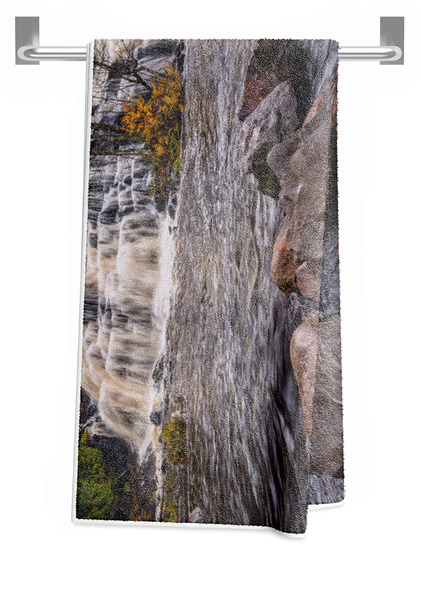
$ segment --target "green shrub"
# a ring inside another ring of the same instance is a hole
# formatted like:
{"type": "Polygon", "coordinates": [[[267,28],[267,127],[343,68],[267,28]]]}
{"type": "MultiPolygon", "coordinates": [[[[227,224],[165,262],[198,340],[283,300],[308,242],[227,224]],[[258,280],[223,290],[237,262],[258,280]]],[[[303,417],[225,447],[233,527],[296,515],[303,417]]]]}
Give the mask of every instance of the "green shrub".
{"type": "Polygon", "coordinates": [[[174,465],[180,465],[184,462],[186,453],[186,425],[185,420],[181,417],[172,417],[163,428],[162,433],[162,437],[164,441],[166,449],[166,454],[170,463],[174,465]]]}
{"type": "Polygon", "coordinates": [[[115,510],[116,498],[113,482],[111,478],[107,477],[103,455],[101,450],[86,445],[89,439],[89,432],[85,432],[80,435],[78,453],[78,467],[76,513],[78,519],[91,519],[108,520],[113,519],[115,510]]]}

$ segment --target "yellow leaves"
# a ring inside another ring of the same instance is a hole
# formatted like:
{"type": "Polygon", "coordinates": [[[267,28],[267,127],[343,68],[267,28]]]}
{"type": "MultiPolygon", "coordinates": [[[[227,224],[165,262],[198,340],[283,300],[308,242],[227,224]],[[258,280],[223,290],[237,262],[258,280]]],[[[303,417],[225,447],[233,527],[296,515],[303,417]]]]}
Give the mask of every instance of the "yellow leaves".
{"type": "Polygon", "coordinates": [[[124,116],[122,120],[123,127],[126,131],[132,135],[136,132],[140,131],[145,114],[145,102],[142,96],[134,99],[130,99],[123,105],[123,109],[125,112],[124,116]]]}
{"type": "Polygon", "coordinates": [[[157,188],[164,185],[169,176],[170,170],[178,171],[180,164],[180,148],[181,114],[183,110],[181,76],[171,65],[164,67],[163,72],[157,73],[151,84],[152,91],[150,99],[146,101],[141,97],[134,98],[130,97],[123,106],[124,115],[122,119],[122,128],[131,135],[137,135],[144,144],[155,170],[155,178],[158,182],[157,188]]]}

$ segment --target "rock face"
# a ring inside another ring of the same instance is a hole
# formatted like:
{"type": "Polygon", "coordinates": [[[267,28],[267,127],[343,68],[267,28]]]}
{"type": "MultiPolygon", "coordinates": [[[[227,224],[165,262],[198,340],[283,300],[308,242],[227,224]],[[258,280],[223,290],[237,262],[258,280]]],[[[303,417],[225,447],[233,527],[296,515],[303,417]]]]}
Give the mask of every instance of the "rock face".
{"type": "Polygon", "coordinates": [[[311,299],[319,303],[320,297],[321,267],[321,265],[316,263],[309,263],[305,261],[296,269],[295,276],[297,289],[304,298],[311,299]]]}
{"type": "Polygon", "coordinates": [[[316,100],[319,108],[311,107],[312,116],[307,116],[302,128],[272,149],[268,157],[268,163],[279,179],[286,216],[275,246],[272,267],[272,272],[275,283],[283,282],[286,278],[291,280],[291,271],[294,266],[289,262],[286,267],[283,257],[288,253],[295,258],[295,281],[297,268],[305,262],[307,275],[304,285],[313,289],[313,294],[316,298],[321,286],[321,265],[324,254],[324,238],[327,202],[329,193],[330,153],[330,132],[332,125],[333,79],[330,84],[322,93],[324,97],[316,100]]]}
{"type": "MultiPolygon", "coordinates": [[[[305,86],[308,71],[307,94],[297,96],[297,118],[302,125],[272,148],[266,160],[279,180],[281,201],[285,211],[285,218],[275,243],[272,262],[272,276],[275,283],[283,293],[297,293],[303,316],[308,315],[292,336],[290,352],[302,405],[307,434],[311,443],[311,473],[330,475],[343,472],[342,399],[341,380],[339,278],[337,204],[336,133],[336,89],[335,52],[330,43],[318,45],[318,51],[306,65],[301,85],[305,86]]],[[[300,79],[289,69],[291,88],[296,90],[300,79]]],[[[336,502],[342,499],[343,487],[337,486],[336,502]]],[[[313,54],[314,45],[309,41],[306,50],[313,54]]],[[[310,490],[310,500],[318,503],[318,497],[312,497],[314,486],[310,490]]],[[[289,45],[287,56],[292,52],[289,45]]]]}
{"type": "Polygon", "coordinates": [[[342,410],[341,361],[340,332],[340,318],[337,314],[319,321],[318,339],[317,370],[314,392],[314,404],[313,433],[311,450],[312,460],[312,473],[334,475],[343,470],[342,410]]]}
{"type": "Polygon", "coordinates": [[[292,335],[290,348],[291,360],[297,382],[300,397],[303,409],[303,416],[308,437],[311,442],[312,439],[313,425],[313,413],[316,377],[316,371],[319,346],[318,340],[319,326],[319,321],[317,313],[312,313],[303,323],[299,325],[292,335]]]}
{"type": "Polygon", "coordinates": [[[310,477],[310,497],[312,500],[312,504],[327,504],[340,502],[344,497],[344,481],[343,477],[339,478],[330,477],[324,474],[320,475],[316,475],[312,474],[310,477]]]}
{"type": "Polygon", "coordinates": [[[279,193],[279,181],[268,164],[266,158],[271,149],[279,142],[280,136],[286,136],[293,132],[299,124],[296,114],[296,99],[287,80],[278,85],[257,105],[255,109],[244,121],[241,130],[241,142],[244,150],[243,165],[244,169],[253,173],[259,184],[259,189],[262,193],[276,198],[279,193]]]}
{"type": "Polygon", "coordinates": [[[204,522],[202,510],[198,507],[196,507],[190,514],[188,520],[189,523],[202,523],[204,522]]]}
{"type": "Polygon", "coordinates": [[[289,67],[285,43],[281,44],[276,40],[259,40],[259,42],[255,47],[254,53],[248,66],[241,109],[238,114],[241,121],[255,111],[259,106],[271,93],[276,88],[280,81],[286,80],[289,75],[289,67]]]}
{"type": "MultiPolygon", "coordinates": [[[[244,119],[246,155],[245,166],[258,178],[260,190],[279,198],[284,216],[273,250],[271,266],[272,279],[281,292],[290,296],[290,301],[284,300],[284,310],[291,315],[295,328],[291,336],[290,356],[301,403],[307,435],[311,445],[311,472],[321,476],[343,473],[343,444],[342,431],[339,278],[337,200],[336,121],[337,49],[334,42],[296,41],[264,41],[255,51],[249,66],[241,115],[244,119]]],[[[343,486],[335,485],[336,501],[342,500],[343,486]]],[[[310,488],[310,501],[318,503],[320,494],[313,495],[315,485],[310,488]]],[[[334,492],[330,491],[329,502],[333,501],[334,492]]]]}

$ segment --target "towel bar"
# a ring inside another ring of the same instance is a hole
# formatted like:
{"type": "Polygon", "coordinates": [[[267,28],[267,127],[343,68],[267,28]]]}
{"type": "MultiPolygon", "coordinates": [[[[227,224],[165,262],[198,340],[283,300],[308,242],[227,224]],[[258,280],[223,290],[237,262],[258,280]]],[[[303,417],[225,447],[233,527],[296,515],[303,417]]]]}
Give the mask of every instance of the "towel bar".
{"type": "MultiPolygon", "coordinates": [[[[86,46],[76,47],[45,47],[39,46],[39,17],[15,17],[16,64],[39,64],[39,60],[52,61],[86,61],[87,55],[87,50],[86,46]]],[[[380,61],[380,64],[404,64],[404,17],[380,17],[380,47],[339,47],[339,60],[371,60],[380,61]]]]}

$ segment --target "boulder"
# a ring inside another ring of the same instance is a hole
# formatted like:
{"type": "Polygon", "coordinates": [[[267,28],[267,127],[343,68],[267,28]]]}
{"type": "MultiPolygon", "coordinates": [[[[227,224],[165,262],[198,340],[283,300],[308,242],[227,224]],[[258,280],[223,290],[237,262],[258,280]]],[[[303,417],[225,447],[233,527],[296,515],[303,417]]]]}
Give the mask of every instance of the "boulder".
{"type": "Polygon", "coordinates": [[[202,511],[199,507],[196,507],[190,514],[188,518],[188,522],[191,523],[203,523],[204,519],[202,511]]]}
{"type": "Polygon", "coordinates": [[[329,317],[325,320],[319,322],[318,339],[317,372],[314,394],[313,411],[313,426],[311,450],[311,471],[316,474],[322,474],[333,475],[343,469],[343,431],[342,408],[342,383],[341,360],[340,315],[336,314],[329,317]]]}
{"type": "Polygon", "coordinates": [[[304,422],[308,438],[312,440],[313,422],[313,410],[316,376],[316,370],[318,347],[318,314],[312,313],[294,332],[291,339],[290,350],[291,363],[294,370],[302,406],[304,422]]]}

